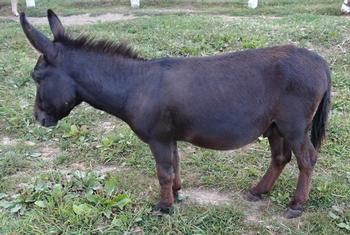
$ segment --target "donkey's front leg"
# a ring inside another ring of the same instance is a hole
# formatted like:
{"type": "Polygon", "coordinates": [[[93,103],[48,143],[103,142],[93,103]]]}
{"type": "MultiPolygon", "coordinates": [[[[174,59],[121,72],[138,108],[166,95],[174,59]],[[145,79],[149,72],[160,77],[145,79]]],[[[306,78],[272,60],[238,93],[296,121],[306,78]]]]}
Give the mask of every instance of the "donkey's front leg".
{"type": "Polygon", "coordinates": [[[156,141],[149,143],[150,148],[155,158],[156,162],[157,174],[160,186],[160,199],[158,203],[155,207],[155,210],[158,210],[164,213],[168,213],[174,201],[172,186],[173,184],[173,174],[172,147],[171,149],[172,143],[167,142],[156,141]]]}

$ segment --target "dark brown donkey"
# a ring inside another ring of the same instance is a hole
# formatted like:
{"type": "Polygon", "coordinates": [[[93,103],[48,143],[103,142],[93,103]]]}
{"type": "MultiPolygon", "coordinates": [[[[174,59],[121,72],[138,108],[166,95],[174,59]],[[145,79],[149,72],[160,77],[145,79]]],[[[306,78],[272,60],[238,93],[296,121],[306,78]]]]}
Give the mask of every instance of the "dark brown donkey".
{"type": "Polygon", "coordinates": [[[32,75],[37,85],[37,92],[34,113],[37,120],[44,126],[52,126],[69,114],[71,110],[82,102],[86,102],[94,107],[105,111],[125,121],[141,140],[148,144],[155,158],[158,178],[160,185],[160,201],[155,208],[166,213],[177,197],[181,186],[179,171],[179,159],[176,141],[185,141],[202,147],[220,150],[236,149],[252,142],[262,135],[268,137],[272,154],[272,159],[269,169],[258,184],[249,191],[249,199],[256,200],[271,190],[280,173],[291,158],[291,152],[295,154],[300,172],[297,187],[287,212],[288,217],[300,216],[303,203],[308,199],[311,175],[316,161],[316,152],[325,134],[325,127],[330,105],[330,91],[331,87],[330,72],[326,62],[318,55],[305,49],[295,47],[291,45],[251,50],[208,57],[178,58],[168,58],[145,60],[139,58],[127,45],[114,43],[109,41],[97,41],[84,37],[73,39],[66,35],[59,19],[52,11],[48,9],[48,20],[55,40],[51,41],[28,23],[24,14],[20,15],[20,22],[26,36],[33,47],[41,53],[32,75]],[[311,140],[308,132],[311,127],[311,140]]]}

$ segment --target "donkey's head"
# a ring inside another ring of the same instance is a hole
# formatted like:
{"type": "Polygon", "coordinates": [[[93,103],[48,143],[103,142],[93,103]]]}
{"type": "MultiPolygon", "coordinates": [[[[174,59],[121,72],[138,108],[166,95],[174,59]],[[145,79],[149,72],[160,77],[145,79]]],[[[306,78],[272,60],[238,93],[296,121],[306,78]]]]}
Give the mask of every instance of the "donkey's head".
{"type": "Polygon", "coordinates": [[[47,127],[56,125],[59,120],[67,116],[74,107],[81,102],[77,95],[75,83],[73,79],[69,75],[64,68],[63,62],[66,58],[63,52],[64,47],[59,43],[56,42],[64,36],[64,29],[60,21],[53,11],[48,10],[47,14],[51,30],[54,37],[54,41],[49,40],[46,36],[29,24],[24,13],[21,13],[20,18],[20,22],[24,32],[31,45],[41,54],[32,73],[32,77],[37,86],[36,97],[34,109],[34,116],[42,125],[47,127]]]}

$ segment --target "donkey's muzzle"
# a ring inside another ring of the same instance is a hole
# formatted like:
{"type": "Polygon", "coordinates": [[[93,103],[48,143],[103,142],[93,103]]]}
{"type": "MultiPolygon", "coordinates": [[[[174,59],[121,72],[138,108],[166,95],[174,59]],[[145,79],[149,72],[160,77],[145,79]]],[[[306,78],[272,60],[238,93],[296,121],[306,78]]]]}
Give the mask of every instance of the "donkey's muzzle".
{"type": "Polygon", "coordinates": [[[49,127],[56,126],[58,121],[57,119],[51,116],[46,114],[47,113],[40,111],[36,111],[34,115],[36,120],[43,126],[45,127],[49,127]]]}

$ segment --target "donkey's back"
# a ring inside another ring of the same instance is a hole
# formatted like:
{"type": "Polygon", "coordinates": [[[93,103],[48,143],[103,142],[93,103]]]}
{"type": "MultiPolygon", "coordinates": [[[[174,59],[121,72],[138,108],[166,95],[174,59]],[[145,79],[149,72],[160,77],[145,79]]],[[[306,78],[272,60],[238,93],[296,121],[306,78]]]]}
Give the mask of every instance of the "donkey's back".
{"type": "Polygon", "coordinates": [[[158,93],[153,100],[158,105],[149,105],[150,109],[160,109],[160,111],[150,110],[161,121],[156,124],[162,127],[152,129],[160,132],[153,135],[171,136],[179,140],[185,140],[200,146],[218,149],[228,149],[237,148],[249,143],[267,131],[273,123],[277,124],[282,120],[286,120],[286,116],[293,116],[293,124],[308,115],[307,124],[311,123],[312,116],[328,87],[328,67],[325,61],[318,55],[305,49],[288,46],[274,47],[226,54],[221,56],[185,58],[168,58],[150,62],[156,64],[161,72],[159,78],[161,84],[158,93]]]}

